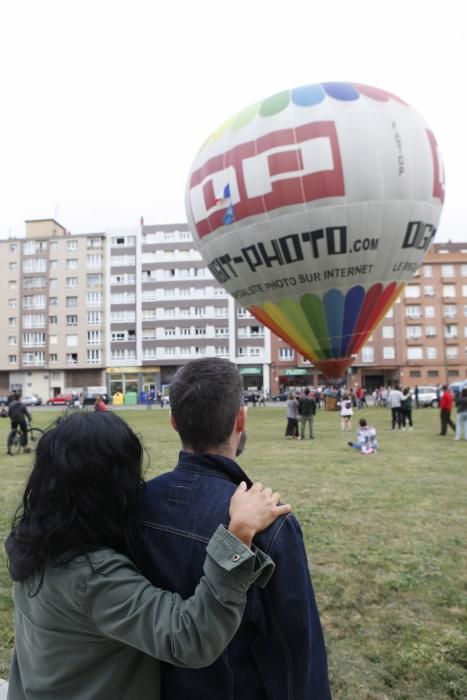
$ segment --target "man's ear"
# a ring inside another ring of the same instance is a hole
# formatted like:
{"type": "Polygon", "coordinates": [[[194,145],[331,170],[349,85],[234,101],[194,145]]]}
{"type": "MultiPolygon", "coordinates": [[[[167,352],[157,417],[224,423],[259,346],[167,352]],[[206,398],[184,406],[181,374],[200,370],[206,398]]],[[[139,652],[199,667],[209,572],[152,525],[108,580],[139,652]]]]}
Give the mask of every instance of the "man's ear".
{"type": "Polygon", "coordinates": [[[242,406],[239,410],[236,421],[236,428],[238,432],[245,432],[246,428],[247,420],[247,408],[246,406],[242,406]]]}
{"type": "Polygon", "coordinates": [[[178,432],[177,426],[173,415],[171,411],[169,413],[169,417],[170,423],[173,429],[177,432],[178,432]]]}

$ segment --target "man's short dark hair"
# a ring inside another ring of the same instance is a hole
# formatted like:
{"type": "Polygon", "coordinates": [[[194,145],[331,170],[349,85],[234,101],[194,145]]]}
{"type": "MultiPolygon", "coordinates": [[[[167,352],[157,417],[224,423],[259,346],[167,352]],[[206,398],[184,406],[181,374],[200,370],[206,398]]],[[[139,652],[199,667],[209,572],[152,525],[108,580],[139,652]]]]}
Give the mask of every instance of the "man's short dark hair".
{"type": "Polygon", "coordinates": [[[243,381],[237,367],[227,360],[219,358],[206,358],[192,361],[177,371],[169,387],[170,408],[183,445],[197,453],[205,452],[226,442],[233,430],[238,412],[243,403],[243,381]]]}
{"type": "Polygon", "coordinates": [[[307,386],[304,391],[305,395],[309,395],[310,391],[310,390],[307,386]]]}
{"type": "Polygon", "coordinates": [[[361,427],[365,427],[367,426],[367,422],[366,419],[362,418],[359,420],[359,424],[361,427]]]}

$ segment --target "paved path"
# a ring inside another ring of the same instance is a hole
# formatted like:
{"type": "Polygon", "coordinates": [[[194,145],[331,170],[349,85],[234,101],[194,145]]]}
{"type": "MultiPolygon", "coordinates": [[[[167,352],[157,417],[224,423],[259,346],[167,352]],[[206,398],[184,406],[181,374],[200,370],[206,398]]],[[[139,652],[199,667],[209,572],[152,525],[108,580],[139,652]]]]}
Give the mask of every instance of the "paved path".
{"type": "Polygon", "coordinates": [[[0,679],[0,700],[6,700],[7,697],[8,683],[2,679],[0,679]]]}

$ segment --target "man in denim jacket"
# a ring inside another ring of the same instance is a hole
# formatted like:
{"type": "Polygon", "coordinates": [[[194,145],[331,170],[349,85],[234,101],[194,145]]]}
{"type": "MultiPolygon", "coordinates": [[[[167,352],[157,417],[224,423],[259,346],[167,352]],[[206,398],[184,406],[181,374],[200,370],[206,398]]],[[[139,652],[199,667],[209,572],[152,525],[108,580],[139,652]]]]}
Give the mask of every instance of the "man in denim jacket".
{"type": "MultiPolygon", "coordinates": [[[[175,470],[149,481],[145,490],[144,526],[149,560],[145,573],[155,585],[175,591],[184,596],[191,595],[201,575],[206,545],[219,522],[228,522],[229,501],[239,482],[253,483],[234,459],[242,452],[246,438],[246,410],[243,404],[242,378],[235,366],[226,360],[210,358],[192,361],[178,370],[170,386],[171,423],[180,436],[182,448],[175,470]]],[[[164,664],[162,671],[162,700],[329,700],[331,696],[328,678],[326,653],[320,621],[314,595],[300,526],[292,515],[283,516],[256,538],[256,543],[277,563],[275,572],[267,588],[252,587],[241,627],[221,657],[208,668],[194,671],[164,664]]]]}

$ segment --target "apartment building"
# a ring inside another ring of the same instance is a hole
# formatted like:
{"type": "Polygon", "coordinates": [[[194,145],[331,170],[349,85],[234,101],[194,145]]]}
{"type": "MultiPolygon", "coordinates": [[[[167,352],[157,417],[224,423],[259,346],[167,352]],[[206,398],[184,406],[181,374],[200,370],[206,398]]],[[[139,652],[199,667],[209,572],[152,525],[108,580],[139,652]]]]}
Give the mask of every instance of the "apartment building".
{"type": "MultiPolygon", "coordinates": [[[[317,385],[325,381],[309,361],[259,323],[245,308],[239,307],[212,277],[195,247],[187,224],[145,225],[143,221],[136,227],[97,233],[72,235],[56,220],[26,221],[26,238],[0,241],[0,287],[4,307],[0,319],[0,393],[14,388],[46,398],[60,392],[105,385],[110,393],[138,391],[167,386],[179,366],[194,358],[211,356],[226,357],[238,365],[246,388],[262,388],[273,395],[290,386],[317,385]]],[[[467,378],[467,244],[434,244],[421,267],[353,363],[347,378],[350,384],[364,384],[368,389],[387,383],[436,384],[467,378]]]]}
{"type": "Polygon", "coordinates": [[[14,388],[28,394],[36,393],[46,398],[62,391],[103,384],[105,376],[104,340],[105,336],[104,313],[105,286],[104,282],[105,234],[80,235],[72,236],[55,219],[26,221],[26,238],[0,240],[0,290],[3,312],[0,318],[0,389],[4,392],[14,388]]]}
{"type": "Polygon", "coordinates": [[[232,299],[215,281],[195,248],[191,234],[186,224],[158,225],[146,225],[142,222],[138,228],[107,232],[107,272],[110,283],[107,301],[108,332],[107,337],[107,379],[110,392],[146,391],[153,387],[166,387],[179,366],[194,358],[205,357],[223,357],[237,363],[244,378],[246,387],[269,387],[270,367],[270,334],[247,310],[237,307],[232,299]]]}
{"type": "MultiPolygon", "coordinates": [[[[434,243],[422,265],[359,354],[355,358],[347,378],[350,385],[362,385],[370,390],[379,386],[398,383],[409,386],[445,384],[467,379],[467,243],[434,243]]],[[[279,338],[274,337],[272,345],[271,380],[272,386],[277,390],[304,384],[318,385],[325,381],[314,367],[279,338]]]]}

